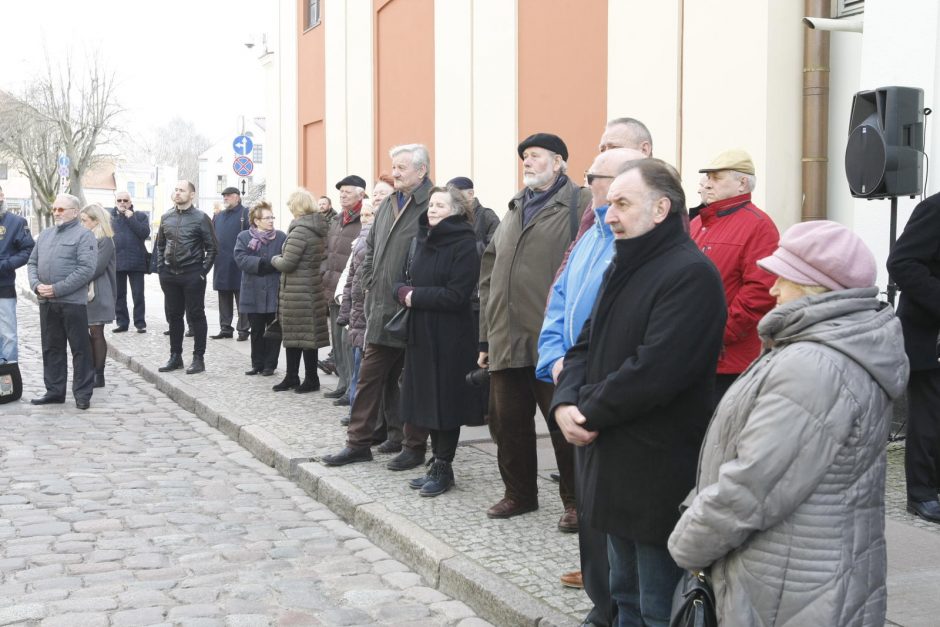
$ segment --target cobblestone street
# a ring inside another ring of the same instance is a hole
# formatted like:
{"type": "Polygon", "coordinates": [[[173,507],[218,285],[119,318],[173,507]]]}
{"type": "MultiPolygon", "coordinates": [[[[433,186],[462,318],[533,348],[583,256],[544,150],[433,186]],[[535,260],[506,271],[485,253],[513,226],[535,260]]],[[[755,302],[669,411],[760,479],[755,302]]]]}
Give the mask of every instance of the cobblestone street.
{"type": "Polygon", "coordinates": [[[38,324],[35,305],[20,299],[20,357],[26,384],[23,402],[0,406],[0,574],[0,625],[176,625],[209,626],[414,624],[475,626],[486,625],[468,606],[426,586],[421,577],[380,549],[289,480],[123,367],[108,361],[106,389],[96,390],[90,411],[77,411],[69,394],[66,404],[33,408],[27,400],[42,393],[38,324]]]}

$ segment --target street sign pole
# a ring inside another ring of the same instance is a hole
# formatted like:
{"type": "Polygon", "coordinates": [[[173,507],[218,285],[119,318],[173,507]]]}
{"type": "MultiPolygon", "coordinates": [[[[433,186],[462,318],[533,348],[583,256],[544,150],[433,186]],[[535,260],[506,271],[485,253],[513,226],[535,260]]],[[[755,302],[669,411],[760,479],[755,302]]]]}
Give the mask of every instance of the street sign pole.
{"type": "Polygon", "coordinates": [[[246,179],[242,178],[244,179],[241,179],[241,194],[244,195],[245,193],[246,183],[246,179]]]}

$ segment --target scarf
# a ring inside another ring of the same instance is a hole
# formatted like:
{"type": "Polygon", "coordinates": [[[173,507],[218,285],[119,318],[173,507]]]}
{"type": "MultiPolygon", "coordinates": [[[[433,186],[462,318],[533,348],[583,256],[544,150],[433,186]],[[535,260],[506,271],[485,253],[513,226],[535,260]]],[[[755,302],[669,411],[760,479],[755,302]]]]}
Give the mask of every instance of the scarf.
{"type": "Polygon", "coordinates": [[[343,209],[342,226],[344,227],[350,223],[357,218],[361,210],[362,204],[361,199],[355,206],[350,209],[343,209]]]}
{"type": "Polygon", "coordinates": [[[527,188],[522,198],[523,218],[523,226],[527,225],[535,216],[555,195],[560,189],[566,185],[569,179],[565,174],[560,174],[553,185],[546,191],[540,192],[527,188]]]}
{"type": "Polygon", "coordinates": [[[277,234],[277,230],[273,229],[264,232],[253,225],[248,228],[251,239],[248,244],[248,248],[253,251],[258,251],[262,246],[267,244],[274,240],[277,234]]]}

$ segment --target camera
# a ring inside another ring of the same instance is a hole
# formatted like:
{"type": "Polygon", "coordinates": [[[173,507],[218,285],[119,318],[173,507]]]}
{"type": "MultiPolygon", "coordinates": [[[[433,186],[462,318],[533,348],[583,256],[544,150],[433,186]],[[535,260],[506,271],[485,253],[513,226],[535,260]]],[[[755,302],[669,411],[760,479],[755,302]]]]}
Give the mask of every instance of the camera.
{"type": "Polygon", "coordinates": [[[490,374],[489,370],[486,368],[481,368],[470,371],[465,378],[467,384],[474,387],[481,387],[489,382],[490,374]]]}

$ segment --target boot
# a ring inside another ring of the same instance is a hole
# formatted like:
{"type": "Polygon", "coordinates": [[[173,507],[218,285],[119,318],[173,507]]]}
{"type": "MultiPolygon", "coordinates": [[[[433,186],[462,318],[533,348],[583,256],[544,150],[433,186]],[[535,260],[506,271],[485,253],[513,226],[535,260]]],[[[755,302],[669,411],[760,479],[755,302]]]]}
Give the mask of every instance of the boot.
{"type": "Polygon", "coordinates": [[[190,367],[186,369],[186,374],[192,374],[201,373],[205,371],[204,355],[195,355],[194,353],[190,367]]]}
{"type": "Polygon", "coordinates": [[[183,361],[180,353],[171,353],[169,359],[165,365],[158,368],[158,372],[167,372],[180,369],[184,367],[183,361]]]}
{"type": "Polygon", "coordinates": [[[105,383],[104,370],[103,368],[99,369],[96,369],[95,374],[94,383],[93,388],[101,388],[105,387],[105,383]]]}
{"type": "Polygon", "coordinates": [[[420,489],[426,483],[430,480],[430,468],[433,464],[435,462],[436,458],[432,456],[425,465],[428,469],[425,475],[418,477],[409,481],[408,484],[411,489],[420,489]]]}
{"type": "Polygon", "coordinates": [[[435,460],[428,472],[428,480],[421,486],[419,494],[423,497],[435,497],[447,491],[455,485],[454,476],[451,463],[441,460],[435,460]]]}
{"type": "Polygon", "coordinates": [[[295,393],[301,394],[311,392],[318,391],[320,388],[320,382],[318,377],[315,374],[312,378],[311,376],[306,376],[301,384],[294,389],[295,393]]]}
{"type": "Polygon", "coordinates": [[[300,380],[298,376],[288,374],[281,382],[273,386],[272,385],[272,390],[276,392],[284,391],[295,388],[300,385],[300,380]]]}

